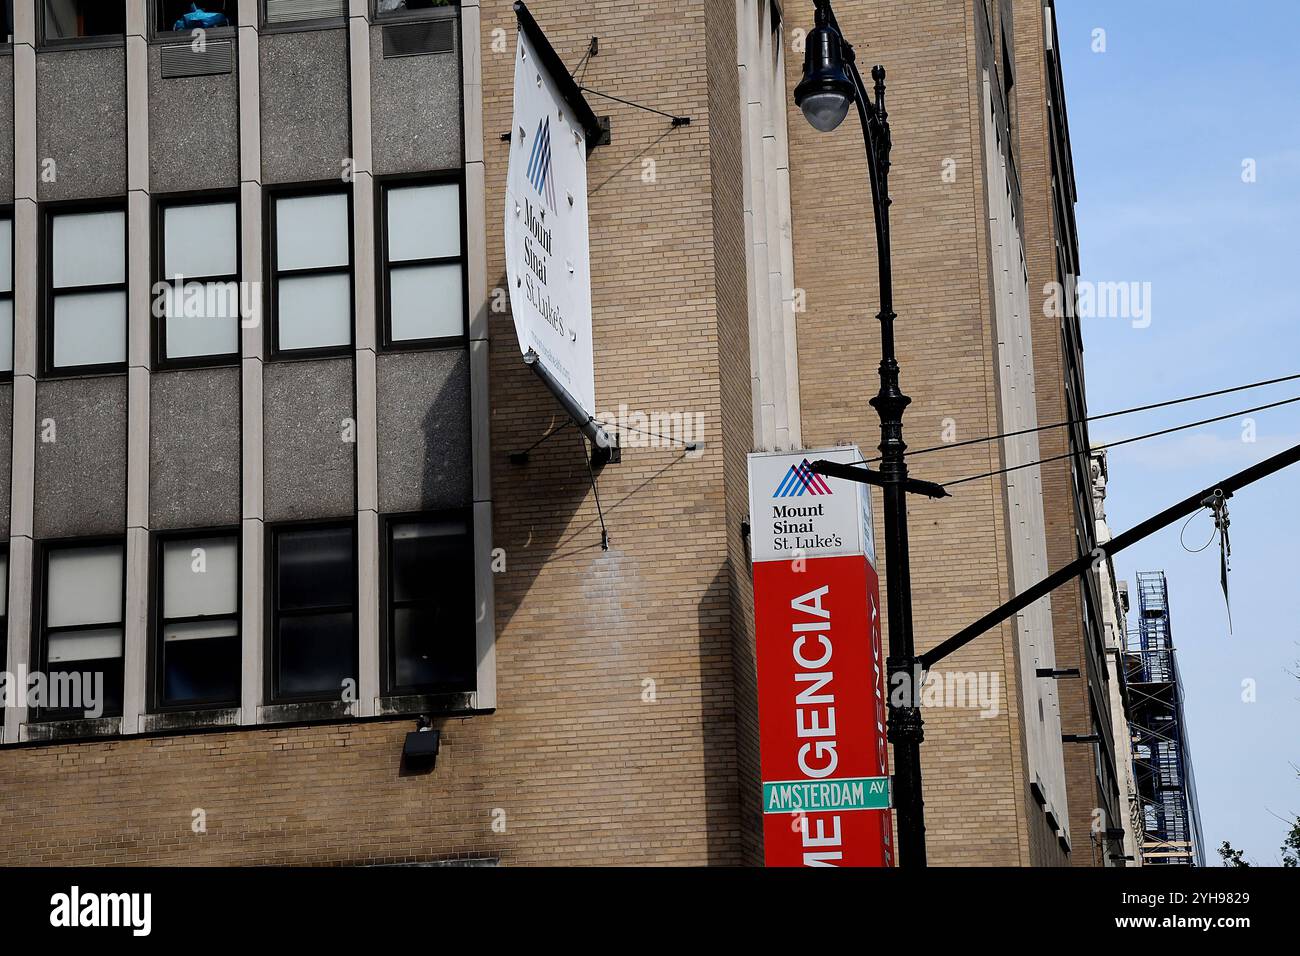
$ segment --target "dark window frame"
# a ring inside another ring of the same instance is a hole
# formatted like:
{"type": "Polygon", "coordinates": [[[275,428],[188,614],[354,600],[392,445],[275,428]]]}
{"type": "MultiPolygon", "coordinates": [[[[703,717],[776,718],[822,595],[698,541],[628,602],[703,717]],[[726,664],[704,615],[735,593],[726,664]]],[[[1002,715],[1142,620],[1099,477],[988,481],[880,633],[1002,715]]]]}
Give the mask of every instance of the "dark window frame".
{"type": "Polygon", "coordinates": [[[460,15],[460,0],[449,0],[441,5],[418,9],[412,9],[384,12],[379,12],[377,0],[370,0],[369,9],[372,22],[385,24],[428,20],[460,15]]]}
{"type": "MultiPolygon", "coordinates": [[[[158,195],[151,198],[151,221],[153,229],[151,240],[151,274],[154,284],[167,282],[164,272],[165,228],[165,214],[168,209],[186,206],[233,202],[235,209],[235,253],[236,273],[228,276],[199,277],[194,279],[203,283],[234,282],[238,290],[240,309],[244,303],[242,288],[242,218],[238,191],[230,189],[213,189],[158,195]]],[[[151,294],[151,319],[152,327],[151,344],[153,368],[161,370],[197,368],[228,367],[238,365],[241,359],[242,313],[237,315],[236,347],[234,352],[169,359],[166,354],[166,316],[155,318],[152,314],[153,298],[151,294]]]]}
{"type": "MultiPolygon", "coordinates": [[[[149,25],[148,33],[152,40],[163,42],[187,42],[192,36],[192,30],[178,31],[159,27],[159,14],[162,8],[162,0],[148,0],[147,13],[149,25]]],[[[204,28],[207,39],[221,39],[236,38],[238,29],[238,0],[231,0],[235,10],[235,22],[227,26],[204,28]]],[[[229,15],[229,11],[221,11],[229,15]]]]}
{"type": "MultiPolygon", "coordinates": [[[[116,546],[121,549],[123,574],[120,608],[121,614],[118,626],[123,632],[122,655],[117,659],[123,670],[123,684],[125,683],[126,605],[126,538],[124,534],[76,537],[37,541],[33,572],[33,595],[38,611],[33,615],[32,658],[36,665],[34,669],[48,675],[50,671],[48,656],[49,648],[48,636],[52,633],[69,633],[81,630],[103,629],[104,624],[66,625],[51,629],[47,624],[49,607],[48,582],[49,557],[54,552],[62,550],[77,550],[109,546],[116,546]]],[[[35,723],[43,722],[86,719],[83,711],[69,710],[54,711],[48,708],[34,708],[30,713],[28,720],[35,723]]],[[[101,713],[101,719],[120,718],[122,713],[101,713]]]]}
{"type": "MultiPolygon", "coordinates": [[[[199,622],[205,620],[227,620],[227,616],[166,617],[164,594],[164,569],[163,554],[165,545],[179,541],[220,538],[233,538],[236,548],[236,606],[232,616],[236,623],[236,635],[242,640],[243,633],[241,607],[243,589],[242,534],[239,526],[220,526],[208,528],[172,530],[153,533],[150,554],[150,582],[152,605],[149,621],[148,660],[149,686],[148,713],[172,713],[237,707],[242,703],[238,694],[235,699],[187,701],[171,704],[165,703],[165,652],[164,641],[165,627],[169,624],[199,622]]],[[[242,646],[240,657],[242,669],[242,646]]]]}
{"type": "Polygon", "coordinates": [[[381,351],[394,352],[469,347],[469,307],[466,198],[464,169],[451,169],[431,173],[405,174],[377,177],[375,195],[375,221],[378,232],[376,246],[378,274],[376,284],[377,308],[377,339],[381,351]],[[460,222],[460,255],[404,261],[394,264],[389,261],[388,195],[394,189],[443,184],[457,185],[460,222]],[[391,276],[394,266],[399,269],[458,262],[461,268],[462,314],[461,335],[393,340],[391,332],[391,276]]]}
{"type": "Polygon", "coordinates": [[[400,608],[424,606],[433,602],[416,600],[395,601],[392,592],[394,577],[392,571],[393,527],[400,524],[457,520],[465,522],[474,591],[469,598],[476,617],[478,570],[474,565],[474,521],[472,507],[386,514],[380,516],[379,541],[380,576],[380,681],[381,697],[434,696],[477,692],[478,664],[477,631],[472,628],[468,637],[473,646],[475,664],[474,685],[466,690],[448,690],[396,684],[396,661],[392,643],[395,636],[395,612],[400,608]]]}
{"type": "Polygon", "coordinates": [[[10,368],[6,370],[0,368],[0,382],[13,381],[13,344],[18,316],[14,313],[16,274],[16,221],[13,205],[7,204],[0,207],[0,223],[7,223],[10,231],[10,271],[11,275],[10,288],[7,292],[0,290],[0,303],[7,301],[11,304],[11,322],[10,329],[11,359],[10,368]]]}
{"type": "Polygon", "coordinates": [[[95,34],[76,37],[50,37],[46,28],[47,0],[34,0],[37,7],[35,14],[37,19],[38,37],[38,48],[54,50],[63,49],[81,49],[103,47],[120,47],[125,46],[127,27],[126,21],[127,15],[126,0],[121,0],[123,11],[123,33],[95,34]]]}
{"type": "Polygon", "coordinates": [[[275,23],[269,21],[267,13],[267,0],[258,0],[258,28],[260,33],[284,33],[338,28],[347,26],[348,14],[350,7],[345,5],[345,11],[343,15],[319,17],[275,23]]]}
{"type": "Polygon", "coordinates": [[[265,272],[263,314],[267,319],[264,331],[268,361],[300,360],[351,355],[355,349],[356,325],[356,252],[355,248],[353,190],[350,183],[340,185],[317,183],[265,187],[264,209],[263,256],[266,267],[265,272]],[[347,203],[347,234],[349,261],[347,267],[318,267],[280,271],[277,264],[278,226],[276,215],[278,200],[325,195],[344,195],[347,203]],[[279,345],[279,329],[278,290],[281,276],[299,277],[346,274],[349,281],[348,307],[349,325],[349,340],[346,344],[282,350],[279,345]]]}
{"type": "Polygon", "coordinates": [[[127,371],[129,339],[129,299],[124,303],[122,336],[124,360],[120,362],[86,364],[75,366],[54,366],[55,320],[54,302],[58,295],[119,291],[128,298],[130,225],[127,205],[124,199],[96,199],[41,203],[40,228],[41,333],[40,338],[40,370],[42,378],[56,378],[121,373],[127,371]],[[54,220],[60,216],[114,211],[122,214],[123,227],[123,282],[70,287],[56,292],[54,285],[54,220]]]}
{"type": "Polygon", "coordinates": [[[312,616],[350,611],[353,615],[351,672],[360,689],[359,634],[360,594],[359,581],[359,524],[354,514],[351,518],[278,522],[266,526],[264,579],[265,583],[265,622],[263,695],[267,703],[273,705],[301,703],[335,702],[342,699],[340,686],[338,697],[311,693],[294,695],[280,693],[278,688],[279,622],[285,614],[279,606],[279,537],[282,533],[304,530],[350,529],[352,536],[351,561],[351,604],[323,605],[306,609],[292,609],[287,616],[312,616]]]}
{"type": "MultiPolygon", "coordinates": [[[[5,599],[3,612],[0,612],[0,669],[7,670],[8,666],[8,614],[11,596],[9,588],[10,568],[9,564],[10,548],[7,540],[0,543],[0,558],[4,563],[5,572],[0,583],[5,599]]],[[[12,709],[8,707],[1,707],[0,712],[0,728],[5,725],[7,713],[12,709]]],[[[11,686],[9,690],[10,695],[19,693],[19,689],[11,686]]]]}

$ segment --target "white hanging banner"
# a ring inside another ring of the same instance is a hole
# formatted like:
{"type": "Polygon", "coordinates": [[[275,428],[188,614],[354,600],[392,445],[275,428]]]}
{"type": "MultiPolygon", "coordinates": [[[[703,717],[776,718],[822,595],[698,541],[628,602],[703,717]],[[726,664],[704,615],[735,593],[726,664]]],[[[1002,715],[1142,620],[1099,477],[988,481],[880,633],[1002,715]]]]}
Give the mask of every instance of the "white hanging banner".
{"type": "Polygon", "coordinates": [[[586,132],[529,37],[520,29],[517,42],[513,110],[504,229],[504,239],[510,302],[521,353],[535,352],[539,364],[589,419],[595,412],[586,163],[587,151],[586,132]]]}

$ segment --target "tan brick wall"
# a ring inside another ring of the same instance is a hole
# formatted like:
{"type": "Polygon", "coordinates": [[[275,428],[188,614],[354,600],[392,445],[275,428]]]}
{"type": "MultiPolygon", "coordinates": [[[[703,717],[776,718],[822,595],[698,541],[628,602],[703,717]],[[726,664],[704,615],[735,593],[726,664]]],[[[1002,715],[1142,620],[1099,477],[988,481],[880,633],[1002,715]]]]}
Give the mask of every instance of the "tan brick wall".
{"type": "MultiPolygon", "coordinates": [[[[655,6],[540,0],[529,5],[567,64],[576,65],[594,34],[602,46],[582,75],[588,86],[693,119],[690,127],[671,129],[668,119],[592,97],[599,113],[611,115],[613,143],[592,153],[589,169],[598,406],[704,413],[707,449],[691,461],[678,449],[631,448],[598,478],[612,547],[603,553],[593,495],[575,430],[567,429],[534,451],[526,469],[507,464],[506,453],[526,447],[562,418],[559,407],[521,362],[510,316],[491,315],[494,544],[507,552],[507,572],[496,577],[498,711],[493,715],[436,722],[445,735],[437,769],[429,776],[398,777],[402,738],[412,720],[1,750],[0,863],[372,862],[493,854],[506,863],[740,863],[737,761],[748,759],[736,744],[733,668],[745,669],[746,645],[734,660],[730,624],[733,608],[748,605],[747,574],[734,580],[726,562],[739,537],[744,485],[742,445],[721,442],[722,362],[720,311],[732,352],[745,327],[734,264],[715,277],[715,240],[735,263],[736,210],[715,229],[710,172],[737,169],[735,117],[725,125],[723,146],[712,151],[706,44],[725,50],[734,31],[734,7],[677,1],[655,6]],[[190,833],[192,809],[207,810],[208,835],[190,833]],[[491,830],[495,807],[506,811],[506,833],[491,830]],[[655,681],[656,703],[642,702],[645,680],[655,681]],[[715,281],[728,290],[719,307],[715,281]],[[651,160],[656,181],[642,180],[651,160]]],[[[500,223],[512,86],[514,17],[508,0],[493,0],[481,9],[489,286],[505,286],[500,223]],[[492,50],[492,31],[501,27],[511,39],[504,54],[492,50]]],[[[747,366],[725,395],[731,430],[748,436],[747,366]]],[[[713,74],[735,84],[734,55],[713,74]]],[[[721,90],[717,101],[734,111],[735,91],[721,90]]],[[[758,852],[751,832],[747,859],[758,852]]]]}
{"type": "MultiPolygon", "coordinates": [[[[958,441],[999,432],[980,118],[979,46],[985,14],[982,2],[898,2],[837,4],[837,14],[847,36],[857,41],[861,69],[882,62],[889,72],[888,100],[894,139],[891,219],[898,344],[903,389],[914,401],[905,418],[908,443],[915,448],[940,444],[944,419],[955,420],[958,441]],[[945,183],[940,175],[946,160],[956,161],[957,182],[945,183]]],[[[812,447],[852,439],[868,450],[878,445],[878,417],[866,402],[878,389],[879,333],[874,317],[878,301],[870,196],[861,136],[853,118],[832,136],[815,133],[792,108],[790,128],[797,285],[807,290],[808,312],[798,320],[805,441],[812,447]]],[[[929,858],[933,864],[1057,864],[1064,860],[1026,788],[1014,631],[1003,625],[944,662],[943,669],[996,671],[1004,689],[1002,715],[989,721],[966,709],[927,709],[923,753],[929,858]]],[[[912,499],[909,509],[917,648],[928,649],[1009,597],[1007,539],[1001,481],[984,481],[961,486],[950,500],[912,499]]],[[[991,442],[913,459],[913,474],[940,481],[1000,468],[999,447],[991,442]]],[[[786,80],[797,83],[801,64],[792,57],[786,80]]]]}
{"type": "MultiPolygon", "coordinates": [[[[741,523],[748,510],[744,459],[751,432],[733,2],[675,0],[658,6],[539,0],[530,6],[566,62],[576,66],[593,34],[602,46],[581,77],[588,86],[692,118],[690,127],[593,97],[596,112],[612,116],[612,144],[595,150],[589,166],[598,406],[705,413],[705,453],[693,460],[674,449],[631,448],[598,478],[612,548],[602,553],[595,501],[574,430],[564,430],[535,451],[524,469],[505,460],[561,421],[559,408],[521,363],[509,314],[491,315],[494,544],[506,551],[507,570],[496,579],[498,710],[492,715],[438,721],[444,747],[432,775],[399,776],[399,754],[411,720],[252,730],[0,750],[0,863],[361,863],[499,856],[503,863],[754,863],[760,861],[751,589],[741,523]],[[207,834],[192,833],[193,810],[206,811],[207,834]],[[643,702],[645,680],[653,680],[657,701],[643,702]]],[[[944,418],[955,418],[960,439],[998,431],[979,103],[977,20],[984,0],[842,0],[840,15],[864,62],[888,65],[894,134],[894,257],[904,389],[915,399],[906,421],[912,446],[938,444],[944,418]],[[957,161],[957,183],[941,182],[942,162],[957,161]]],[[[807,290],[808,312],[798,319],[805,444],[875,444],[876,276],[866,169],[854,120],[832,137],[815,134],[792,107],[789,119],[797,285],[807,290]]],[[[1061,862],[1026,791],[1013,630],[1006,626],[962,651],[946,667],[1002,675],[1002,714],[986,721],[972,711],[928,711],[925,765],[930,857],[935,864],[1022,864],[1061,862]]],[[[913,501],[911,511],[918,646],[928,648],[1009,596],[1002,486],[981,481],[943,502],[913,501]]],[[[483,6],[484,145],[487,171],[489,286],[505,285],[500,227],[514,50],[493,51],[492,30],[514,31],[509,0],[483,6]]],[[[916,460],[916,475],[941,480],[1000,467],[996,445],[979,445],[916,460]]],[[[786,9],[787,30],[811,24],[809,4],[786,9]]],[[[797,82],[802,57],[787,48],[787,85],[797,82]]]]}

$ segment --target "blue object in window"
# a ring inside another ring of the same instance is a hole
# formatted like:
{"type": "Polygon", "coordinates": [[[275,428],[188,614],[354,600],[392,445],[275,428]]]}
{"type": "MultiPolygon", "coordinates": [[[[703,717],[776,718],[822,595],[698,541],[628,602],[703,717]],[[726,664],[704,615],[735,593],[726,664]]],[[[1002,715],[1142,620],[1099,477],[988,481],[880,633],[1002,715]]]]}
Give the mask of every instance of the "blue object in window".
{"type": "Polygon", "coordinates": [[[173,30],[178,31],[185,31],[194,29],[227,26],[229,22],[223,13],[210,13],[200,10],[197,3],[192,3],[191,12],[184,14],[174,25],[173,30]]]}

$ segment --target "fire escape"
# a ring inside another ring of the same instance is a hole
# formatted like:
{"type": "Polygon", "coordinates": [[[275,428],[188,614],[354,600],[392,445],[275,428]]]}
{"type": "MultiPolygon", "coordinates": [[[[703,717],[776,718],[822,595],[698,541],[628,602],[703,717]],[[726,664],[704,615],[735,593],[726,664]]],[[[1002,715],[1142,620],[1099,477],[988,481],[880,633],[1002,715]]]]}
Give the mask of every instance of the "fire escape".
{"type": "Polygon", "coordinates": [[[1141,807],[1143,865],[1205,866],[1205,858],[1191,757],[1184,714],[1181,684],[1171,632],[1167,584],[1164,572],[1139,572],[1137,576],[1139,621],[1137,633],[1129,633],[1126,657],[1126,675],[1131,701],[1130,725],[1136,786],[1141,807]]]}

